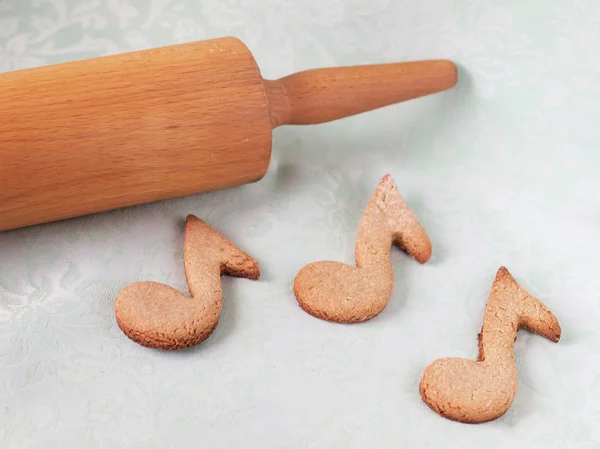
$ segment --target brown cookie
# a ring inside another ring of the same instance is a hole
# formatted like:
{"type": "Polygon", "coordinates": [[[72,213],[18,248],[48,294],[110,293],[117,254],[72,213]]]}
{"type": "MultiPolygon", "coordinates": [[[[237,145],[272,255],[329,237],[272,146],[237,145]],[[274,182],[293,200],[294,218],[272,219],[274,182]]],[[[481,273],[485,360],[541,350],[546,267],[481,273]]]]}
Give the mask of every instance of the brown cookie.
{"type": "Polygon", "coordinates": [[[260,275],[258,262],[242,251],[230,241],[197,217],[189,215],[186,220],[186,230],[184,246],[184,259],[185,273],[192,298],[187,297],[176,289],[160,283],[148,281],[134,283],[121,290],[114,303],[116,319],[121,330],[132,340],[146,347],[170,350],[182,349],[199,344],[209,336],[217,326],[222,306],[222,290],[220,278],[223,274],[257,280],[260,275]]]}
{"type": "Polygon", "coordinates": [[[387,174],[381,180],[370,200],[361,219],[356,246],[356,267],[333,261],[322,261],[309,264],[300,270],[294,281],[294,292],[300,306],[311,315],[326,320],[343,323],[354,323],[368,320],[379,314],[390,300],[394,281],[390,253],[393,244],[397,245],[421,263],[428,261],[431,255],[431,242],[426,232],[399,192],[393,178],[387,174]]]}
{"type": "Polygon", "coordinates": [[[468,423],[481,423],[495,419],[503,415],[512,404],[517,392],[518,378],[513,348],[519,328],[525,328],[555,342],[560,339],[561,329],[557,319],[543,303],[523,289],[504,266],[498,270],[492,286],[484,317],[482,329],[479,335],[479,355],[477,361],[457,358],[447,358],[436,360],[425,369],[420,384],[420,393],[425,403],[438,414],[452,420],[468,423]]]}

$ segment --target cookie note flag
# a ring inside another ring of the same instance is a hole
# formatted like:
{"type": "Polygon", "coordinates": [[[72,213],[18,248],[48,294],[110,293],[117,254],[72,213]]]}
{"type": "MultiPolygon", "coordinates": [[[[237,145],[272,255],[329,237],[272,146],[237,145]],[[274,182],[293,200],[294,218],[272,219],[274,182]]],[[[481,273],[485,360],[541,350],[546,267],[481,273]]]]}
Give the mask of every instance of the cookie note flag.
{"type": "Polygon", "coordinates": [[[356,267],[334,261],[322,261],[309,264],[300,270],[294,281],[294,292],[301,307],[308,313],[318,318],[335,322],[352,323],[366,321],[376,316],[385,308],[391,297],[394,280],[390,252],[393,244],[399,246],[420,263],[426,263],[431,255],[432,247],[427,233],[401,195],[391,175],[386,175],[381,180],[370,200],[362,217],[356,245],[356,267]]]}
{"type": "Polygon", "coordinates": [[[220,278],[223,274],[256,280],[260,275],[258,263],[223,236],[197,217],[189,215],[186,221],[186,230],[184,246],[184,260],[185,272],[191,295],[190,299],[177,290],[164,284],[150,281],[137,282],[127,286],[119,292],[114,304],[117,323],[126,336],[143,346],[168,350],[182,349],[196,345],[208,338],[218,324],[222,306],[222,288],[220,278]]]}
{"type": "Polygon", "coordinates": [[[514,352],[514,345],[518,328],[525,328],[554,342],[558,342],[561,335],[561,327],[552,312],[539,300],[531,295],[520,286],[505,267],[501,267],[497,272],[489,297],[479,338],[479,355],[477,361],[458,358],[448,358],[436,360],[425,369],[420,384],[420,393],[425,403],[438,414],[452,420],[468,423],[480,423],[493,420],[503,415],[513,403],[517,392],[518,376],[514,352]]]}

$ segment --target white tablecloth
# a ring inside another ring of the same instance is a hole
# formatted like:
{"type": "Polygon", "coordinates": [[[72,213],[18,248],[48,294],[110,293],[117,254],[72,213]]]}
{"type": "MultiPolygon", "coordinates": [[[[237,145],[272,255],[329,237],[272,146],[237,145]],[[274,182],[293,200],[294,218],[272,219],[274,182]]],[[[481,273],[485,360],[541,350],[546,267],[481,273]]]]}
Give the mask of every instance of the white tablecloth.
{"type": "Polygon", "coordinates": [[[409,1],[93,0],[0,0],[0,71],[4,71],[231,34],[242,39],[254,53],[265,77],[274,78],[307,68],[449,57],[460,65],[460,84],[450,91],[320,126],[276,129],[272,162],[265,179],[252,185],[39,226],[0,233],[0,447],[5,448],[353,448],[600,448],[600,175],[600,6],[596,0],[505,1],[433,0],[409,1]],[[514,404],[503,418],[480,426],[451,422],[433,413],[421,400],[417,386],[424,368],[439,356],[477,357],[477,340],[491,283],[499,266],[506,265],[519,282],[556,313],[564,332],[558,345],[522,330],[515,344],[520,385],[514,404]],[[224,311],[214,335],[195,349],[172,353],[146,349],[128,340],[116,326],[112,302],[121,287],[138,280],[157,280],[187,292],[182,263],[182,220],[189,212],[201,217],[261,262],[262,276],[258,282],[224,277],[224,311]],[[392,252],[396,286],[389,305],[379,317],[361,325],[340,325],[314,319],[299,308],[290,287],[299,268],[312,261],[329,259],[352,263],[359,218],[379,179],[389,172],[430,234],[434,247],[432,261],[422,266],[397,249],[392,252]]]}

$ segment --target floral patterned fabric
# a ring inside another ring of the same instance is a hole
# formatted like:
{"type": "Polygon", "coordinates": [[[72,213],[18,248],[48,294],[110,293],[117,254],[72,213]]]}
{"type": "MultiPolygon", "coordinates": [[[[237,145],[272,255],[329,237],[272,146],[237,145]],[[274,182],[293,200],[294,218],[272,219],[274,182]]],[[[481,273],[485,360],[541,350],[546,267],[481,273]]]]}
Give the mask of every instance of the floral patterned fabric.
{"type": "Polygon", "coordinates": [[[449,57],[459,65],[459,85],[450,91],[319,126],[275,129],[272,163],[265,178],[256,184],[7,232],[0,233],[0,447],[5,449],[46,448],[379,448],[600,448],[600,175],[600,4],[593,0],[506,1],[438,0],[284,0],[0,0],[0,72],[226,35],[239,36],[254,53],[265,78],[276,78],[307,68],[449,57]],[[499,420],[476,426],[447,421],[429,410],[419,397],[418,384],[424,368],[438,357],[474,357],[490,285],[499,266],[506,265],[517,280],[556,314],[564,331],[558,345],[522,330],[515,344],[520,386],[513,407],[499,420]],[[183,267],[183,219],[189,212],[201,217],[261,262],[261,281],[224,278],[224,308],[219,325],[210,339],[192,350],[172,353],[149,350],[130,342],[116,326],[112,303],[121,287],[138,280],[155,280],[187,292],[183,267]],[[421,266],[397,249],[392,252],[395,280],[394,295],[381,316],[361,325],[340,325],[314,319],[298,307],[291,288],[295,274],[308,262],[327,259],[353,263],[357,224],[377,183],[386,172],[393,175],[401,191],[430,234],[434,246],[431,262],[421,266]]]}

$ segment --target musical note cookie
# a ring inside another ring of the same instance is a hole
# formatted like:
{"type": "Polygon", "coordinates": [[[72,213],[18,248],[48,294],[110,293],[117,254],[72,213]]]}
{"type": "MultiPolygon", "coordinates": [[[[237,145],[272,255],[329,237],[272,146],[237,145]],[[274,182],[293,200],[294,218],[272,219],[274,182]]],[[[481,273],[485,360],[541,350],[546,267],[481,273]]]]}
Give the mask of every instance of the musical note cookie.
{"type": "Polygon", "coordinates": [[[127,286],[120,291],[114,303],[117,324],[127,337],[143,346],[168,350],[182,349],[196,345],[208,338],[218,324],[222,306],[222,296],[221,275],[226,275],[257,280],[260,275],[258,262],[240,249],[230,241],[204,222],[193,215],[189,215],[186,220],[186,229],[184,245],[184,267],[191,298],[187,297],[176,289],[160,283],[149,281],[137,282],[127,286]]]}
{"type": "Polygon", "coordinates": [[[436,360],[425,369],[420,384],[420,393],[425,403],[438,414],[449,419],[466,423],[480,423],[493,420],[503,415],[513,403],[517,392],[518,376],[514,352],[514,344],[519,328],[525,328],[554,342],[558,342],[561,335],[561,327],[552,312],[539,300],[531,295],[520,286],[505,267],[500,267],[493,283],[484,317],[482,329],[479,335],[479,355],[477,361],[458,358],[447,358],[436,360]]]}
{"type": "Polygon", "coordinates": [[[381,180],[370,200],[361,219],[355,251],[356,267],[336,261],[322,261],[309,264],[301,269],[294,280],[294,292],[300,306],[308,313],[320,319],[343,323],[353,323],[366,321],[376,316],[385,308],[391,297],[394,280],[390,254],[393,243],[403,249],[421,264],[427,262],[431,256],[431,242],[425,230],[400,194],[391,175],[386,175],[381,180]]]}

